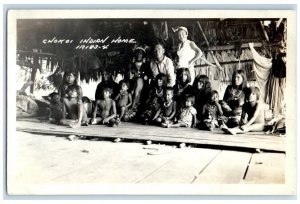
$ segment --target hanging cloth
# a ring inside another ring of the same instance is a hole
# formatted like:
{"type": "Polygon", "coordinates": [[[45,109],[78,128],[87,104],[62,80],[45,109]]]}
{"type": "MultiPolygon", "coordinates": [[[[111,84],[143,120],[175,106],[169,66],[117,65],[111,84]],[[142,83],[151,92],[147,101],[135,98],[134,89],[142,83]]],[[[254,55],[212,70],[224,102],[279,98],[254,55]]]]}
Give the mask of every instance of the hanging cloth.
{"type": "Polygon", "coordinates": [[[261,95],[261,99],[264,101],[266,101],[267,91],[267,84],[270,74],[272,66],[272,59],[263,57],[262,55],[261,57],[253,47],[250,47],[250,49],[252,53],[254,62],[253,63],[253,72],[254,70],[256,80],[259,86],[261,95]]]}
{"type": "Polygon", "coordinates": [[[274,69],[272,69],[273,63],[272,64],[272,59],[263,57],[258,54],[255,49],[250,47],[251,53],[252,51],[254,61],[253,65],[253,69],[255,73],[255,76],[261,91],[261,97],[263,101],[270,105],[271,110],[272,108],[273,115],[277,115],[282,113],[284,110],[284,93],[286,81],[285,78],[279,78],[274,75],[274,69]]]}

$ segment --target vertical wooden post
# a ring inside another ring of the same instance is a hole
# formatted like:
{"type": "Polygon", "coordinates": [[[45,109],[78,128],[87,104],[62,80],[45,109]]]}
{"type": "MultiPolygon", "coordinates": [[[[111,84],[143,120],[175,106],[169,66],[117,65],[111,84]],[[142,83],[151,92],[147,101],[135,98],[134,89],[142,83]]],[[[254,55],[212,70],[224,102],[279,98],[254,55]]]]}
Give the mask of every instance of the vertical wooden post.
{"type": "Polygon", "coordinates": [[[33,55],[33,64],[31,76],[31,81],[33,82],[30,87],[30,93],[33,94],[34,92],[34,84],[36,76],[37,70],[39,66],[39,58],[36,54],[34,57],[33,55]]]}

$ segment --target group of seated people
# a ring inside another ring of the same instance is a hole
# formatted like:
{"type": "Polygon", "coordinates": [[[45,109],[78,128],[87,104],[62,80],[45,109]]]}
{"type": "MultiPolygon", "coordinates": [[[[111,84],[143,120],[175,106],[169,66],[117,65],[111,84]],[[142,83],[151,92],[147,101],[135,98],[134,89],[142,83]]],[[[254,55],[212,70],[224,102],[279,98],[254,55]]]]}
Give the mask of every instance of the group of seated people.
{"type": "Polygon", "coordinates": [[[132,67],[128,70],[128,74],[117,84],[112,78],[112,74],[106,71],[102,72],[102,81],[99,83],[95,92],[95,99],[91,113],[88,112],[83,104],[88,101],[83,96],[81,87],[77,84],[75,72],[65,72],[63,78],[63,82],[57,93],[52,93],[50,107],[51,111],[50,116],[50,120],[55,123],[62,125],[68,125],[74,128],[82,126],[104,124],[112,127],[116,127],[123,121],[133,121],[142,123],[146,125],[157,125],[165,128],[178,127],[196,128],[212,131],[216,128],[221,128],[225,133],[232,134],[242,133],[250,131],[262,131],[265,123],[264,112],[259,101],[260,93],[258,87],[247,87],[247,79],[243,70],[238,70],[233,73],[231,85],[227,86],[222,102],[219,98],[219,94],[216,90],[212,90],[209,78],[205,75],[197,75],[192,83],[189,69],[185,68],[178,69],[175,75],[175,83],[173,87],[168,84],[168,76],[163,73],[159,73],[155,76],[147,76],[136,67],[132,67]]]}

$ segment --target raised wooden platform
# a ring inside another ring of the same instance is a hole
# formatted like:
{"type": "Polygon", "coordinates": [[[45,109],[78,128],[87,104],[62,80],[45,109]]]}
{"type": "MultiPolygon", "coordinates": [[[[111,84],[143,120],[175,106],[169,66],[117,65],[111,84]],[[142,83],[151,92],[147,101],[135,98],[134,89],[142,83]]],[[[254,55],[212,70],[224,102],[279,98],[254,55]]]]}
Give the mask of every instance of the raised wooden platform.
{"type": "Polygon", "coordinates": [[[150,140],[154,142],[165,143],[182,143],[198,145],[202,147],[209,147],[221,149],[234,149],[257,150],[255,149],[279,152],[285,152],[285,137],[277,135],[267,135],[262,132],[260,133],[251,133],[235,135],[228,135],[219,130],[215,130],[214,132],[204,131],[191,128],[164,128],[131,123],[123,123],[117,128],[108,127],[103,125],[96,125],[74,129],[68,127],[51,124],[47,122],[41,122],[37,120],[33,120],[29,121],[17,121],[17,130],[32,133],[47,134],[63,136],[74,135],[89,137],[113,138],[122,138],[128,140],[136,140],[145,141],[150,140]]]}

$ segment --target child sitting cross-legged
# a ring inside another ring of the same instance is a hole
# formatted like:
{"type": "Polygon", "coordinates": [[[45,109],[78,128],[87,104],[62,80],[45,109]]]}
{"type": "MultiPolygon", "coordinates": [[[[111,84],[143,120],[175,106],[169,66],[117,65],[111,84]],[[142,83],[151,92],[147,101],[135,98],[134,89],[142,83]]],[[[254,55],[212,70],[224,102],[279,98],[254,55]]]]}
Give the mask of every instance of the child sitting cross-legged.
{"type": "Polygon", "coordinates": [[[222,109],[221,105],[219,103],[219,95],[217,91],[213,90],[214,91],[209,92],[207,101],[202,108],[201,118],[199,126],[200,129],[209,130],[211,131],[220,126],[224,124],[222,121],[223,112],[222,109]]]}
{"type": "Polygon", "coordinates": [[[128,92],[129,86],[129,82],[123,80],[119,82],[120,87],[120,91],[118,95],[115,98],[116,103],[117,107],[117,111],[120,115],[119,118],[120,122],[123,118],[125,114],[128,110],[128,109],[132,104],[132,95],[128,92]]]}
{"type": "Polygon", "coordinates": [[[179,118],[177,123],[171,123],[163,124],[163,127],[168,127],[166,128],[173,127],[186,127],[190,128],[191,127],[195,127],[196,121],[196,116],[197,112],[195,108],[193,107],[195,99],[194,96],[190,95],[187,95],[186,94],[184,107],[182,107],[179,111],[179,118]]]}
{"type": "Polygon", "coordinates": [[[112,127],[115,127],[119,125],[119,120],[115,117],[117,116],[116,111],[116,105],[114,100],[110,98],[110,97],[112,93],[112,89],[107,87],[104,87],[102,91],[102,97],[99,98],[101,99],[96,100],[96,104],[94,109],[92,118],[91,119],[91,124],[106,124],[112,127]],[[96,118],[97,114],[98,110],[99,110],[99,116],[97,117],[96,118]]]}
{"type": "Polygon", "coordinates": [[[59,123],[63,125],[68,125],[73,128],[76,128],[81,126],[82,125],[86,126],[88,124],[87,121],[87,114],[85,109],[81,101],[78,97],[81,88],[77,85],[69,85],[66,91],[66,95],[67,96],[62,99],[63,104],[62,109],[62,119],[59,123]]]}
{"type": "Polygon", "coordinates": [[[234,135],[240,133],[245,133],[251,131],[263,131],[265,119],[263,110],[262,105],[259,101],[260,96],[260,92],[259,88],[255,87],[251,87],[246,89],[245,92],[245,102],[242,108],[241,122],[239,127],[234,128],[230,128],[224,127],[221,129],[226,133],[234,135]]]}
{"type": "Polygon", "coordinates": [[[165,93],[165,100],[161,106],[161,107],[156,113],[154,117],[154,118],[158,125],[164,126],[167,124],[172,123],[175,117],[177,110],[177,105],[176,101],[173,100],[173,88],[169,87],[167,87],[165,93]]]}

